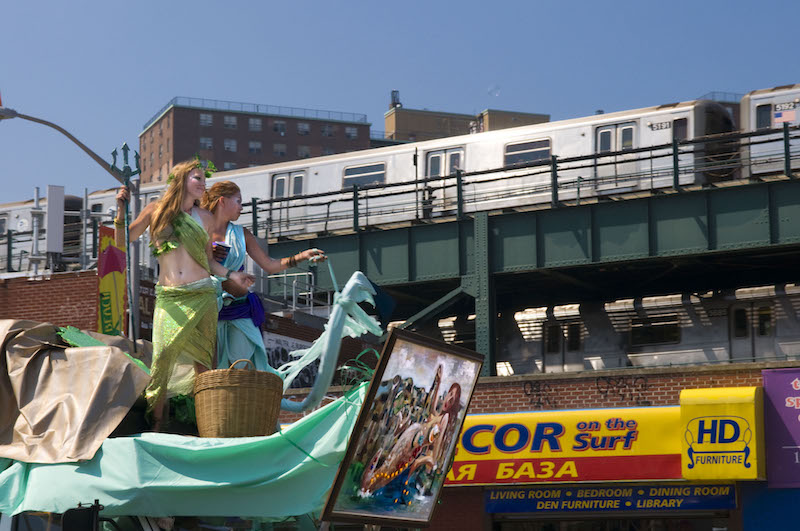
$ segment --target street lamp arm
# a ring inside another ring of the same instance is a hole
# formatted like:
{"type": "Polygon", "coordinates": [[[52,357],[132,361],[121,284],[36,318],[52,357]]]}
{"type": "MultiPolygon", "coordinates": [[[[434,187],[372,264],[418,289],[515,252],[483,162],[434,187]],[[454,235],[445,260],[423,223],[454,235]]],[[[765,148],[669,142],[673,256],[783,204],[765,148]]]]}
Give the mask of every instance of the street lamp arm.
{"type": "Polygon", "coordinates": [[[63,128],[51,122],[34,117],[22,114],[15,111],[11,111],[15,113],[9,117],[16,117],[48,126],[58,131],[67,137],[78,146],[101,166],[120,183],[125,184],[121,176],[113,170],[111,166],[92,150],[63,128]]]}

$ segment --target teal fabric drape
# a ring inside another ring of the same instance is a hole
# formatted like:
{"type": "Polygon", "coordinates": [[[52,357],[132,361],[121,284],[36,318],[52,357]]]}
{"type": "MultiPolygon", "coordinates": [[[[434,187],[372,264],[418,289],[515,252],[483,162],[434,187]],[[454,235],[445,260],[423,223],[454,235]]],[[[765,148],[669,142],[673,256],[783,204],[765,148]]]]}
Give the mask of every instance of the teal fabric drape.
{"type": "Polygon", "coordinates": [[[342,458],[366,391],[365,382],[347,394],[294,423],[282,432],[266,437],[227,439],[207,439],[155,433],[106,440],[93,459],[86,462],[42,465],[0,460],[0,469],[10,463],[0,474],[0,513],[14,514],[24,511],[44,511],[61,513],[83,501],[98,499],[105,506],[103,516],[137,515],[154,516],[239,516],[278,520],[322,510],[342,458]]]}

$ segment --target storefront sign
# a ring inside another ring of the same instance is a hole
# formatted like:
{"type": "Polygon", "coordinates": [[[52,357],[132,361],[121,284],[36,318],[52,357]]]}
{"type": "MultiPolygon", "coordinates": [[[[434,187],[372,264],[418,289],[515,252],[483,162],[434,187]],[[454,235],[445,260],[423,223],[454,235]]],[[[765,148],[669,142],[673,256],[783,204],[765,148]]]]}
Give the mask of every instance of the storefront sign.
{"type": "Polygon", "coordinates": [[[446,481],[446,485],[516,484],[562,482],[671,479],[681,479],[680,462],[680,407],[652,407],[647,408],[607,409],[478,415],[469,415],[465,420],[453,464],[446,481]]]}
{"type": "Polygon", "coordinates": [[[568,486],[505,488],[490,488],[485,491],[485,505],[487,513],[539,513],[600,512],[624,511],[629,512],[694,511],[698,510],[707,511],[724,510],[736,508],[736,490],[734,485],[721,484],[705,485],[676,485],[568,486]]]}
{"type": "Polygon", "coordinates": [[[789,488],[800,487],[800,369],[791,369],[762,370],[765,396],[764,405],[768,487],[789,488]]]}
{"type": "Polygon", "coordinates": [[[687,389],[681,391],[680,402],[681,421],[683,437],[682,470],[683,477],[687,479],[761,479],[765,478],[763,431],[763,395],[760,387],[742,387],[738,388],[687,389]]]}

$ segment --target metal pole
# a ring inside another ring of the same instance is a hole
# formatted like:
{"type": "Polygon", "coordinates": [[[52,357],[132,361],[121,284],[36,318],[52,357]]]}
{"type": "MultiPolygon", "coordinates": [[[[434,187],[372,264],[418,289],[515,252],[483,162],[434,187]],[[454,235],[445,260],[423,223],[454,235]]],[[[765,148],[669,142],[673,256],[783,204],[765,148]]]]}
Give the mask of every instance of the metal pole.
{"type": "Polygon", "coordinates": [[[359,229],[359,225],[358,221],[359,217],[358,202],[358,185],[354,184],[353,187],[353,230],[358,233],[359,229]]]}
{"type": "Polygon", "coordinates": [[[459,168],[456,172],[457,213],[457,218],[462,219],[464,214],[463,209],[463,194],[462,187],[463,183],[462,172],[459,168]]]}
{"type": "Polygon", "coordinates": [[[789,178],[793,177],[791,165],[790,147],[789,126],[789,122],[784,122],[783,125],[784,158],[784,167],[785,175],[789,178]]]}
{"type": "Polygon", "coordinates": [[[551,157],[551,206],[555,208],[559,205],[558,189],[557,162],[557,158],[554,154],[551,157]]]}
{"type": "Polygon", "coordinates": [[[88,220],[89,216],[88,201],[88,188],[84,188],[84,194],[83,209],[81,210],[82,230],[82,247],[80,263],[81,263],[81,270],[87,269],[89,261],[87,254],[88,244],[88,220]]]}
{"type": "Polygon", "coordinates": [[[97,218],[92,218],[92,235],[93,233],[92,242],[92,258],[97,258],[98,252],[98,228],[99,224],[97,218]]]}
{"type": "Polygon", "coordinates": [[[6,238],[7,236],[7,272],[13,272],[12,262],[13,240],[13,235],[11,229],[7,229],[6,238]]]}
{"type": "Polygon", "coordinates": [[[38,277],[39,265],[39,243],[40,213],[40,204],[39,187],[35,187],[34,200],[34,212],[32,212],[32,225],[33,237],[31,258],[33,263],[33,275],[38,277]]]}
{"type": "Polygon", "coordinates": [[[679,175],[679,170],[678,147],[678,139],[674,136],[672,141],[673,157],[673,171],[674,173],[673,186],[676,190],[680,190],[679,175]]]}
{"type": "Polygon", "coordinates": [[[258,223],[257,206],[258,198],[253,197],[251,201],[252,209],[252,232],[254,236],[258,237],[258,223]]]}

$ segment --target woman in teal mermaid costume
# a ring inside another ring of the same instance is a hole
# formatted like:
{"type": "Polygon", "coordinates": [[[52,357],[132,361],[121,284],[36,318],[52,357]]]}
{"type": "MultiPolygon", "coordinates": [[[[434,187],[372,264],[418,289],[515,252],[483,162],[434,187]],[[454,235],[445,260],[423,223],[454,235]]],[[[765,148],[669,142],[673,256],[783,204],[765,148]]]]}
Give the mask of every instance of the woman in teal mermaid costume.
{"type": "MultiPolygon", "coordinates": [[[[325,254],[320,249],[309,249],[289,258],[273,259],[264,252],[250,231],[234,223],[240,216],[242,208],[242,198],[238,186],[230,181],[223,181],[214,184],[204,195],[201,205],[213,215],[213,221],[209,233],[213,242],[224,242],[229,249],[226,256],[219,246],[215,250],[215,256],[225,268],[238,271],[243,268],[246,256],[250,256],[266,273],[275,273],[296,266],[298,262],[306,260],[325,260],[325,254]]],[[[223,284],[222,305],[217,326],[217,367],[225,368],[238,359],[250,359],[259,371],[274,371],[268,362],[260,328],[264,320],[264,309],[256,294],[241,289],[227,280],[223,284]]]]}
{"type": "MultiPolygon", "coordinates": [[[[153,360],[151,366],[151,381],[146,390],[148,410],[153,412],[155,430],[162,428],[166,395],[191,394],[195,374],[213,367],[213,354],[215,349],[217,312],[217,289],[211,275],[224,278],[244,290],[253,284],[253,277],[244,273],[227,269],[213,259],[208,229],[214,221],[210,214],[196,206],[205,191],[206,171],[197,160],[177,164],[171,172],[168,186],[161,200],[147,205],[129,227],[130,241],[138,239],[149,226],[153,251],[159,262],[159,280],[156,286],[156,303],[153,322],[153,360]]],[[[118,213],[115,223],[116,244],[124,246],[125,225],[119,213],[123,212],[130,193],[125,186],[117,193],[118,213]]]]}

